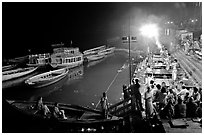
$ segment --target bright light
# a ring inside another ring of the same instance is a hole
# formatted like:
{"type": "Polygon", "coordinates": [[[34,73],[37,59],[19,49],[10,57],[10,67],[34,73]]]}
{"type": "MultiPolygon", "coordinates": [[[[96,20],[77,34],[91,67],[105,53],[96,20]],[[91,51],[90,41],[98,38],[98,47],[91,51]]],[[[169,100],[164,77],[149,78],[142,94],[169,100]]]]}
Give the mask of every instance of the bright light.
{"type": "Polygon", "coordinates": [[[158,47],[161,48],[161,43],[159,41],[159,29],[156,24],[146,24],[148,25],[143,25],[145,26],[141,27],[140,31],[143,36],[147,36],[149,38],[154,38],[158,47]]]}
{"type": "Polygon", "coordinates": [[[140,30],[141,34],[150,38],[154,37],[158,37],[158,28],[156,24],[146,24],[148,25],[144,25],[143,28],[142,26],[140,30]]]}

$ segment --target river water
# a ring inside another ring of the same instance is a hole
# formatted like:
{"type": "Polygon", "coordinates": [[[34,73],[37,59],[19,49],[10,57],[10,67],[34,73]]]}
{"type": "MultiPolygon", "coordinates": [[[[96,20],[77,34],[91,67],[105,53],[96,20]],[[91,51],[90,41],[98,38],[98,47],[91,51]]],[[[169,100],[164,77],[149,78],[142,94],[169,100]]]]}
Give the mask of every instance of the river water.
{"type": "Polygon", "coordinates": [[[100,107],[99,102],[103,92],[106,92],[108,97],[108,101],[110,104],[114,104],[122,99],[122,84],[129,84],[129,76],[128,57],[128,53],[124,51],[116,51],[115,53],[103,59],[98,61],[94,61],[79,67],[72,69],[68,75],[60,81],[56,83],[46,87],[37,89],[33,89],[26,86],[23,83],[26,78],[21,81],[21,85],[14,86],[11,88],[3,89],[3,98],[7,99],[27,100],[32,101],[37,100],[38,96],[42,96],[44,101],[56,102],[86,106],[93,108],[100,107]],[[121,72],[117,71],[122,68],[121,72]]]}

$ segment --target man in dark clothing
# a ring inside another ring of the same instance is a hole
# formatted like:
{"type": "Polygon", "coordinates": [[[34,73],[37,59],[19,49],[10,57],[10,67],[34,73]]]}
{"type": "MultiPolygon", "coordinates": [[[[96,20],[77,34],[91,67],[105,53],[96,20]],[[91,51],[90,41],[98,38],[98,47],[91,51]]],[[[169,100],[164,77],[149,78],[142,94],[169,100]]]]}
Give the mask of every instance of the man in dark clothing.
{"type": "Polygon", "coordinates": [[[192,118],[196,116],[197,105],[194,101],[193,97],[190,97],[189,100],[190,101],[186,103],[186,109],[187,107],[186,112],[186,117],[188,117],[192,118]]]}
{"type": "Polygon", "coordinates": [[[131,87],[131,91],[134,96],[135,96],[137,105],[138,105],[140,110],[143,111],[144,111],[144,109],[142,105],[141,97],[140,88],[139,80],[137,79],[135,79],[135,84],[134,81],[132,81],[133,83],[131,87]]]}
{"type": "Polygon", "coordinates": [[[186,104],[183,104],[183,102],[181,98],[182,97],[178,97],[178,103],[175,105],[174,109],[175,113],[175,118],[182,118],[186,117],[186,104]]]}

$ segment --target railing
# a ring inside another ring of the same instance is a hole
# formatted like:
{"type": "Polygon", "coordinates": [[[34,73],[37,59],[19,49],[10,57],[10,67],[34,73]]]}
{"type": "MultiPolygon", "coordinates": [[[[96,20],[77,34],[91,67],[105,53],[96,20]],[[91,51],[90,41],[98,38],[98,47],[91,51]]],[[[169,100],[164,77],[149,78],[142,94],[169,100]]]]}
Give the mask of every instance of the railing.
{"type": "Polygon", "coordinates": [[[108,113],[112,115],[117,116],[123,117],[128,115],[130,111],[131,112],[133,110],[135,110],[135,101],[134,103],[135,99],[134,96],[131,97],[124,100],[109,107],[107,111],[108,111],[108,113]]]}

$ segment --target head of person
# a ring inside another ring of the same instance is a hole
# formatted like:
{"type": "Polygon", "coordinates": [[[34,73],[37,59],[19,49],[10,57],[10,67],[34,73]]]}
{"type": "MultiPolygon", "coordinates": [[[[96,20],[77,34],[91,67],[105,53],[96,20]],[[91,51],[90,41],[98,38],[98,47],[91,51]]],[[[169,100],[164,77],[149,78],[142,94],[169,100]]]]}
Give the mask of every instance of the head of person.
{"type": "Polygon", "coordinates": [[[161,89],[161,85],[159,84],[157,84],[156,87],[159,91],[161,89]]]}
{"type": "Polygon", "coordinates": [[[153,85],[154,83],[154,81],[152,80],[150,80],[150,84],[153,85]]]}
{"type": "Polygon", "coordinates": [[[135,79],[135,83],[138,84],[139,83],[139,79],[137,79],[139,78],[135,79]]]}
{"type": "Polygon", "coordinates": [[[177,62],[177,59],[174,59],[174,62],[177,62]]]}
{"type": "Polygon", "coordinates": [[[167,86],[166,85],[165,81],[164,83],[163,81],[161,85],[163,86],[161,87],[163,87],[167,86]]]}

